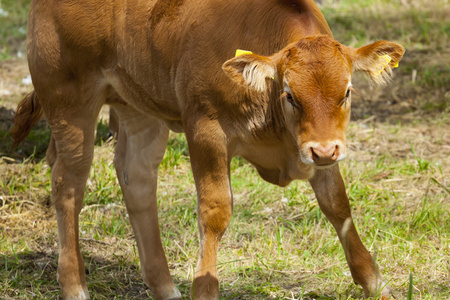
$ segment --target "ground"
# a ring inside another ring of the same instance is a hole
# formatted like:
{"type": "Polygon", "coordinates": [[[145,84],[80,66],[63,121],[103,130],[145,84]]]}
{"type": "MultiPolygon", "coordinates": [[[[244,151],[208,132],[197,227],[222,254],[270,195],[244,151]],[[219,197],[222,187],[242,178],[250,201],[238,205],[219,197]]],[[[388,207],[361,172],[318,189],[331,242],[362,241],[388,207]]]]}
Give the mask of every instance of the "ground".
{"type": "MultiPolygon", "coordinates": [[[[362,8],[343,4],[352,2],[325,1],[323,9],[336,37],[347,44],[359,45],[377,39],[392,39],[404,44],[407,51],[389,86],[371,87],[363,77],[358,77],[352,82],[359,95],[353,95],[352,119],[347,136],[350,155],[341,165],[356,224],[364,243],[376,256],[376,260],[398,299],[407,298],[412,291],[414,299],[450,299],[450,54],[448,1],[425,2],[424,1],[375,1],[373,5],[362,1],[362,8]]],[[[319,211],[313,192],[305,182],[295,182],[285,189],[274,187],[262,181],[252,167],[241,159],[234,159],[232,167],[232,176],[234,195],[234,217],[221,245],[220,262],[221,294],[224,299],[350,299],[363,297],[361,289],[353,284],[338,240],[331,226],[319,211]]],[[[55,214],[49,196],[50,187],[49,168],[44,159],[49,133],[45,120],[41,121],[19,148],[12,150],[8,133],[12,126],[15,106],[33,87],[25,83],[28,73],[26,61],[15,54],[25,46],[14,39],[8,56],[0,60],[0,265],[5,270],[0,273],[0,294],[6,299],[60,298],[56,277],[58,247],[55,214]]],[[[94,299],[139,299],[151,297],[151,293],[142,283],[135,244],[112,164],[114,141],[106,141],[105,126],[101,121],[93,168],[86,191],[85,205],[81,214],[81,246],[86,265],[89,288],[94,299]]],[[[183,294],[187,297],[197,257],[198,245],[195,204],[196,196],[184,137],[173,134],[160,171],[159,200],[162,237],[174,279],[183,294]]]]}

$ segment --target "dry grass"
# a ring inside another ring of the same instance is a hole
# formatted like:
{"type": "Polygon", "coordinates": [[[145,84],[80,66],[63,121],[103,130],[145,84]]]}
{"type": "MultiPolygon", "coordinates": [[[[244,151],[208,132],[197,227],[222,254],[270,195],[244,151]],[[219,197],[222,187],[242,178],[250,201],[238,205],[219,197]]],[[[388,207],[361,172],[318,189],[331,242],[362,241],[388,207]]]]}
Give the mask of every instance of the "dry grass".
{"type": "MultiPolygon", "coordinates": [[[[450,299],[450,163],[449,72],[450,62],[448,32],[448,1],[441,0],[430,3],[419,0],[361,2],[361,7],[356,7],[349,1],[329,1],[324,10],[337,39],[347,44],[365,43],[377,38],[394,39],[406,45],[407,52],[390,87],[372,88],[361,77],[353,82],[363,99],[354,96],[352,119],[348,134],[349,158],[341,164],[356,224],[365,245],[374,253],[383,273],[393,288],[398,300],[408,297],[409,274],[413,275],[413,299],[450,299]]],[[[263,182],[252,167],[241,159],[235,159],[232,164],[232,179],[234,194],[234,216],[222,243],[219,255],[221,294],[224,299],[353,299],[362,297],[362,290],[352,283],[340,244],[332,227],[320,212],[313,193],[306,183],[297,181],[284,190],[263,182]]],[[[49,198],[50,183],[49,170],[44,159],[46,127],[42,125],[33,132],[30,139],[15,153],[9,152],[6,132],[11,125],[11,109],[29,88],[20,83],[27,74],[23,62],[15,61],[0,62],[0,88],[11,90],[10,96],[0,96],[0,254],[0,294],[5,299],[58,299],[60,292],[56,277],[58,247],[55,213],[49,198]],[[22,160],[33,153],[29,160],[22,160]]],[[[141,281],[137,251],[112,164],[113,143],[106,143],[95,148],[95,159],[86,191],[85,205],[81,214],[81,246],[85,260],[89,288],[94,299],[135,299],[150,298],[151,294],[141,281]]],[[[198,251],[195,189],[183,138],[174,134],[160,172],[159,201],[162,237],[172,274],[183,295],[188,296],[198,251]]]]}
{"type": "MultiPolygon", "coordinates": [[[[348,135],[351,157],[341,165],[354,211],[355,219],[365,244],[373,251],[378,251],[377,260],[401,299],[406,294],[409,272],[414,274],[416,299],[434,299],[448,295],[449,263],[449,241],[448,234],[450,203],[445,187],[449,185],[450,134],[442,124],[432,121],[418,128],[377,122],[373,119],[352,123],[348,135]]],[[[261,181],[249,165],[238,160],[234,162],[233,178],[235,195],[235,214],[231,225],[223,240],[219,258],[224,298],[254,299],[304,294],[305,298],[338,297],[342,299],[360,297],[362,292],[352,284],[339,243],[331,227],[319,212],[313,193],[304,182],[295,183],[286,190],[269,185],[261,181]]],[[[137,299],[151,295],[140,280],[138,260],[131,229],[126,220],[127,214],[118,195],[107,203],[101,203],[105,196],[98,192],[100,186],[113,186],[107,195],[119,193],[111,164],[113,149],[111,144],[96,148],[95,163],[87,191],[87,203],[81,215],[81,243],[93,292],[99,299],[103,295],[113,295],[127,299],[137,299]]],[[[14,179],[18,190],[11,196],[2,195],[0,226],[3,237],[1,252],[12,269],[21,276],[43,281],[36,295],[57,295],[59,291],[55,279],[57,260],[57,243],[55,215],[48,198],[48,171],[45,164],[2,164],[2,181],[14,179]],[[45,178],[40,182],[36,182],[36,178],[45,178]]],[[[160,181],[160,217],[164,243],[174,278],[187,296],[198,249],[195,212],[195,189],[186,159],[174,169],[162,169],[160,181]]],[[[16,295],[9,282],[7,295],[28,298],[27,293],[36,292],[35,288],[22,283],[16,295]]],[[[7,280],[15,278],[12,273],[7,280]]]]}

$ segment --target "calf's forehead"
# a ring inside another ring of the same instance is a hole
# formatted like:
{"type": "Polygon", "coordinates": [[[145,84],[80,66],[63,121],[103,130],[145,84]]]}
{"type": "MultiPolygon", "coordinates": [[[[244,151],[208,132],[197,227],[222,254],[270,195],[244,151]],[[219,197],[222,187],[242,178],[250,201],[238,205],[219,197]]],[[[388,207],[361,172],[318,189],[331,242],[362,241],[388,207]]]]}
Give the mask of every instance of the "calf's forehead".
{"type": "Polygon", "coordinates": [[[343,98],[350,83],[351,78],[351,74],[344,64],[339,62],[334,61],[331,63],[321,61],[302,65],[301,67],[293,69],[287,69],[285,75],[285,85],[288,85],[292,92],[293,92],[301,98],[305,98],[318,97],[331,100],[333,99],[338,100],[343,98]]]}
{"type": "Polygon", "coordinates": [[[340,50],[340,44],[329,39],[325,39],[325,41],[321,40],[307,43],[303,42],[299,43],[289,50],[286,56],[284,75],[285,83],[289,85],[297,93],[301,94],[310,92],[321,93],[323,97],[328,98],[342,97],[348,86],[352,73],[349,58],[340,50]]]}

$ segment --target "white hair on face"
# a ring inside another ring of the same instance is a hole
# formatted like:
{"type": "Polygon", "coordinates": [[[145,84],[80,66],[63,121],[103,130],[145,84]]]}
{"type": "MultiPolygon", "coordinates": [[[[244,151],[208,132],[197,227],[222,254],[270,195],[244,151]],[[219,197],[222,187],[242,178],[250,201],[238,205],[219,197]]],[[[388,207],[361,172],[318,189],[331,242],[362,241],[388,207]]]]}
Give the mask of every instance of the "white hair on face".
{"type": "Polygon", "coordinates": [[[251,62],[246,65],[242,73],[243,78],[248,85],[253,88],[259,92],[263,92],[267,89],[266,78],[271,78],[275,72],[274,67],[268,64],[263,64],[256,62],[251,62]]]}
{"type": "Polygon", "coordinates": [[[290,88],[288,84],[285,83],[284,90],[284,92],[288,93],[292,93],[290,88]]]}

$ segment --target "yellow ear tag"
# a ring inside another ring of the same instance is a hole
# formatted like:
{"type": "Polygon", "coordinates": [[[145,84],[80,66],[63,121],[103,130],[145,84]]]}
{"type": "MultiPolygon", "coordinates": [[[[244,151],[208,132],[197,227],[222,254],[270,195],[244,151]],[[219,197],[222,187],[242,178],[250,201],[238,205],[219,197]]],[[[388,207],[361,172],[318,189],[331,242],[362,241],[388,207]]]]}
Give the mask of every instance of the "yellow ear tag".
{"type": "Polygon", "coordinates": [[[245,50],[237,49],[235,54],[235,58],[236,57],[246,54],[254,54],[250,51],[245,50]]]}
{"type": "Polygon", "coordinates": [[[386,54],[387,55],[383,55],[379,57],[385,60],[385,64],[384,62],[382,68],[380,71],[381,74],[382,72],[390,62],[391,61],[391,57],[390,56],[386,54]]]}
{"type": "MultiPolygon", "coordinates": [[[[236,57],[247,54],[253,54],[253,52],[246,50],[237,49],[235,54],[235,58],[236,57]]],[[[271,77],[271,79],[274,79],[274,77],[271,77]]]]}
{"type": "MultiPolygon", "coordinates": [[[[379,57],[382,58],[387,62],[383,64],[383,67],[381,71],[380,69],[380,73],[382,73],[382,72],[391,61],[392,59],[389,55],[385,54],[387,55],[383,55],[379,57]]],[[[391,67],[393,68],[397,68],[399,64],[398,65],[398,61],[396,64],[391,67]]]]}

